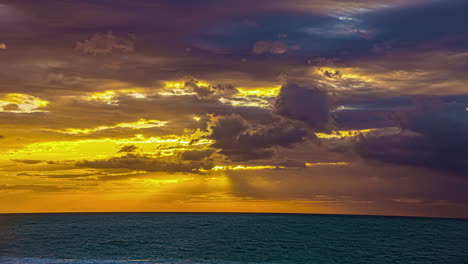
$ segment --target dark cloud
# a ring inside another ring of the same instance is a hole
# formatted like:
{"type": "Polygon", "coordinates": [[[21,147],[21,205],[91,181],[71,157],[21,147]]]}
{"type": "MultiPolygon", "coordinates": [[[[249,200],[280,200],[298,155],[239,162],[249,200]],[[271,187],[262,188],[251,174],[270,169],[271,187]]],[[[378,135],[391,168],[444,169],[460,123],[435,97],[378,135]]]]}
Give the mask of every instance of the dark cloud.
{"type": "Polygon", "coordinates": [[[165,172],[174,173],[178,172],[189,173],[200,173],[202,169],[207,170],[211,169],[214,165],[210,162],[203,162],[197,161],[187,162],[171,161],[158,158],[153,158],[145,155],[127,154],[125,156],[99,160],[88,160],[77,162],[76,165],[80,167],[85,167],[101,169],[105,169],[115,168],[137,170],[153,172],[165,172]]]}
{"type": "Polygon", "coordinates": [[[19,108],[18,104],[12,104],[14,103],[3,106],[3,111],[16,111],[20,110],[20,106],[19,108]]]}
{"type": "Polygon", "coordinates": [[[411,108],[413,97],[409,96],[405,96],[377,98],[349,97],[345,97],[338,101],[336,105],[342,105],[333,111],[333,117],[336,123],[337,128],[342,130],[355,129],[378,128],[382,128],[395,126],[395,124],[389,117],[396,111],[411,108]]]}
{"type": "Polygon", "coordinates": [[[392,118],[404,132],[394,135],[362,137],[360,142],[356,146],[358,153],[366,158],[404,165],[431,168],[456,173],[465,176],[468,169],[468,112],[465,105],[457,103],[449,103],[423,100],[416,103],[416,105],[413,109],[400,111],[395,113],[392,118]],[[403,133],[408,130],[412,133],[403,133]]]}
{"type": "Polygon", "coordinates": [[[447,39],[447,37],[461,34],[466,36],[466,17],[464,12],[468,7],[468,2],[461,0],[449,0],[447,1],[429,1],[423,4],[391,9],[383,9],[378,11],[360,14],[357,18],[363,20],[368,28],[378,28],[378,39],[383,41],[375,45],[373,50],[379,53],[397,49],[401,50],[430,49],[445,49],[448,47],[466,50],[466,40],[460,40],[449,43],[445,42],[440,42],[441,39],[447,39]],[[420,30],[423,28],[429,28],[432,30],[420,30]]]}
{"type": "Polygon", "coordinates": [[[46,161],[41,160],[37,160],[25,159],[14,159],[13,161],[21,163],[30,164],[38,164],[46,161]]]}
{"type": "Polygon", "coordinates": [[[292,83],[283,85],[275,105],[275,109],[278,114],[290,119],[302,121],[309,125],[312,128],[318,131],[325,131],[330,130],[332,121],[330,114],[330,111],[332,107],[331,101],[329,98],[328,92],[316,87],[305,88],[292,83]]]}
{"type": "Polygon", "coordinates": [[[197,94],[199,98],[204,99],[216,99],[220,97],[228,97],[236,94],[238,91],[235,87],[229,84],[225,84],[209,85],[199,83],[199,81],[195,80],[190,80],[185,82],[185,87],[190,89],[197,94]]]}
{"type": "Polygon", "coordinates": [[[356,110],[342,111],[334,112],[333,115],[336,122],[337,128],[341,130],[363,129],[374,128],[383,128],[387,127],[394,126],[394,124],[389,118],[391,112],[382,110],[373,110],[369,109],[365,110],[364,109],[360,110],[356,110]]]}
{"type": "Polygon", "coordinates": [[[386,164],[374,164],[357,161],[345,166],[330,165],[326,166],[313,166],[299,169],[289,168],[282,170],[259,171],[256,175],[248,171],[234,171],[230,172],[234,190],[240,192],[249,191],[238,195],[272,199],[279,194],[291,198],[313,199],[314,195],[346,196],[361,200],[371,200],[390,199],[396,197],[409,197],[413,196],[429,200],[448,200],[465,203],[468,201],[468,196],[461,186],[455,186],[466,183],[466,179],[459,177],[447,177],[444,173],[422,168],[411,168],[386,164]],[[270,188],[263,188],[255,184],[257,178],[262,178],[276,187],[270,188]],[[261,195],[268,193],[272,196],[266,197],[261,195]]]}
{"type": "Polygon", "coordinates": [[[137,148],[135,145],[127,145],[123,146],[118,152],[120,153],[121,152],[134,152],[138,150],[138,146],[137,148]]]}
{"type": "Polygon", "coordinates": [[[273,123],[265,125],[258,125],[250,123],[238,115],[232,115],[230,116],[223,116],[214,118],[211,128],[212,132],[209,138],[215,140],[211,147],[220,148],[220,153],[226,155],[231,161],[243,161],[269,158],[273,156],[274,152],[271,148],[275,146],[289,147],[304,140],[307,135],[307,130],[279,118],[273,123]]]}
{"type": "Polygon", "coordinates": [[[295,160],[288,160],[281,162],[277,163],[278,166],[289,167],[306,168],[306,164],[303,162],[295,160]]]}
{"type": "Polygon", "coordinates": [[[207,149],[205,150],[196,150],[186,151],[181,154],[182,159],[185,160],[194,161],[198,161],[208,157],[215,151],[211,149],[207,149]]]}

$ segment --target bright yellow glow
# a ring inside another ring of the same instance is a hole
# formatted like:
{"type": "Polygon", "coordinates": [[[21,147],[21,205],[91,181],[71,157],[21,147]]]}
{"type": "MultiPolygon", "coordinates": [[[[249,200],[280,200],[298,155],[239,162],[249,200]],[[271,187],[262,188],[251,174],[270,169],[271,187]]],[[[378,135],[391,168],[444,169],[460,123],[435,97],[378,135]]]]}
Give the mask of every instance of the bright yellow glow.
{"type": "Polygon", "coordinates": [[[174,184],[179,183],[185,181],[193,180],[195,178],[191,177],[176,177],[178,178],[164,179],[134,179],[131,181],[135,182],[140,183],[146,186],[146,187],[150,187],[154,185],[167,184],[174,184]]]}
{"type": "MultiPolygon", "coordinates": [[[[168,82],[165,82],[165,88],[184,88],[186,85],[186,81],[172,81],[168,82]]],[[[205,82],[201,81],[196,81],[196,84],[199,86],[209,86],[209,84],[205,82]]]]}
{"type": "MultiPolygon", "coordinates": [[[[278,86],[270,87],[244,88],[237,88],[239,96],[245,96],[266,97],[276,97],[279,93],[281,89],[281,85],[278,86]]],[[[166,82],[164,88],[167,89],[159,94],[163,95],[186,95],[197,94],[190,90],[192,89],[187,89],[185,81],[173,81],[169,82],[166,82]]],[[[199,86],[207,87],[211,85],[202,81],[198,81],[195,83],[199,86]]]]}
{"type": "Polygon", "coordinates": [[[165,84],[165,88],[172,88],[170,89],[176,88],[180,88],[178,89],[185,87],[185,82],[166,82],[165,84]]]}
{"type": "Polygon", "coordinates": [[[0,100],[0,107],[2,112],[26,113],[39,112],[45,112],[42,110],[38,110],[38,109],[46,106],[50,103],[37,97],[25,94],[17,93],[10,93],[5,95],[0,100]]]}
{"type": "MultiPolygon", "coordinates": [[[[0,204],[0,212],[47,212],[68,211],[72,212],[87,211],[161,211],[262,212],[332,212],[337,209],[324,206],[328,202],[307,200],[265,200],[249,197],[239,197],[236,193],[231,177],[226,176],[228,171],[241,171],[285,168],[281,166],[250,166],[246,165],[230,166],[218,166],[202,175],[195,175],[179,173],[173,174],[158,172],[133,171],[114,169],[91,169],[74,167],[70,162],[71,170],[34,171],[48,166],[47,163],[31,165],[18,164],[23,167],[23,174],[9,173],[0,182],[0,186],[12,188],[0,192],[0,197],[12,202],[0,204]],[[13,188],[16,184],[23,186],[17,189],[13,188]],[[29,185],[23,185],[26,180],[29,185]]],[[[139,135],[129,139],[84,140],[69,142],[52,142],[30,145],[29,149],[33,152],[23,152],[23,158],[38,159],[44,157],[50,160],[56,157],[62,160],[84,158],[89,159],[115,156],[116,147],[129,143],[134,144],[146,151],[151,151],[157,148],[170,148],[181,144],[191,148],[188,138],[197,136],[196,131],[190,135],[159,138],[139,135]]],[[[265,177],[257,176],[252,171],[252,177],[249,177],[249,187],[276,192],[280,186],[278,182],[272,181],[265,177]]],[[[16,152],[18,158],[22,153],[16,152]]],[[[3,158],[11,159],[11,155],[3,158]]],[[[64,165],[49,165],[63,167],[64,165]]]]}
{"type": "Polygon", "coordinates": [[[338,138],[354,137],[359,135],[360,134],[366,134],[373,131],[377,130],[378,129],[370,128],[372,129],[354,130],[346,130],[336,131],[336,132],[331,134],[321,133],[315,133],[315,135],[319,138],[325,139],[338,138]]]}
{"type": "Polygon", "coordinates": [[[282,166],[247,166],[239,165],[237,166],[216,166],[212,168],[213,171],[230,170],[258,170],[269,169],[273,169],[286,168],[282,166]]]}
{"type": "Polygon", "coordinates": [[[237,88],[238,92],[239,90],[239,95],[243,96],[247,96],[266,97],[276,97],[279,93],[281,89],[281,86],[276,86],[274,87],[252,88],[237,88]]]}
{"type": "Polygon", "coordinates": [[[257,107],[262,108],[272,108],[272,101],[279,93],[281,89],[281,86],[276,86],[274,87],[252,88],[237,88],[238,94],[234,96],[227,98],[222,98],[218,99],[223,103],[230,104],[233,106],[257,107]]]}
{"type": "Polygon", "coordinates": [[[120,95],[126,95],[131,96],[135,98],[141,99],[142,98],[146,98],[147,96],[137,89],[121,89],[119,90],[105,90],[107,91],[93,93],[88,96],[87,95],[87,100],[92,101],[100,101],[104,102],[108,104],[117,104],[118,102],[117,97],[120,95]]]}
{"type": "MultiPolygon", "coordinates": [[[[87,160],[92,161],[126,156],[129,152],[121,152],[122,148],[132,144],[132,153],[147,158],[154,158],[162,161],[188,163],[193,162],[182,160],[182,153],[189,150],[207,150],[215,142],[209,138],[211,131],[185,129],[181,134],[173,134],[162,136],[145,135],[141,129],[167,126],[169,121],[138,119],[122,120],[111,123],[102,123],[85,127],[80,123],[70,128],[62,127],[52,130],[44,126],[42,131],[37,131],[30,137],[21,136],[29,132],[29,127],[16,129],[24,134],[17,136],[13,130],[9,134],[1,133],[5,137],[2,142],[10,140],[19,142],[14,148],[4,147],[0,156],[0,201],[9,201],[0,205],[0,212],[113,211],[205,211],[220,212],[224,211],[257,212],[328,212],[315,204],[321,201],[263,199],[239,195],[239,179],[231,176],[236,175],[249,175],[246,183],[251,188],[271,192],[274,198],[283,184],[261,174],[274,174],[281,169],[290,172],[288,167],[261,163],[251,164],[233,164],[222,160],[220,154],[214,154],[210,157],[215,165],[212,169],[200,170],[200,174],[182,173],[152,172],[146,171],[144,166],[133,169],[109,166],[109,168],[90,168],[77,166],[77,161],[87,160]],[[53,131],[59,133],[47,133],[43,131],[53,131]]],[[[128,89],[122,84],[109,84],[109,86],[99,86],[100,92],[77,96],[81,100],[96,101],[103,104],[118,104],[120,96],[131,96],[135,98],[146,98],[149,90],[139,89],[128,89]]],[[[239,93],[228,98],[232,104],[268,107],[281,88],[277,86],[272,88],[239,89],[239,93]]],[[[2,99],[0,106],[13,103],[19,105],[19,111],[39,112],[48,102],[32,96],[20,94],[9,94],[2,99]]],[[[191,88],[181,84],[168,84],[168,89],[181,89],[188,93],[191,88]]],[[[306,166],[333,165],[341,166],[346,163],[307,163],[306,166]]],[[[194,121],[205,121],[205,117],[191,114],[194,121]]],[[[57,104],[53,108],[44,110],[56,111],[60,115],[57,104]]],[[[208,85],[199,81],[198,85],[208,85]]]]}
{"type": "Polygon", "coordinates": [[[128,128],[137,129],[148,128],[165,126],[168,122],[167,121],[151,120],[140,119],[139,121],[128,123],[120,123],[115,126],[116,127],[128,128]]]}
{"type": "Polygon", "coordinates": [[[335,73],[336,75],[335,79],[354,79],[363,81],[368,82],[372,82],[376,81],[372,77],[365,75],[362,73],[360,73],[358,68],[342,67],[330,68],[332,67],[314,67],[313,71],[317,74],[328,77],[331,77],[326,74],[331,74],[332,77],[335,73]]]}
{"type": "Polygon", "coordinates": [[[351,164],[347,162],[319,162],[317,163],[306,163],[304,164],[308,167],[321,166],[347,166],[351,164]]]}
{"type": "MultiPolygon", "coordinates": [[[[224,97],[219,98],[220,102],[234,106],[256,107],[265,108],[271,108],[271,100],[278,95],[281,89],[281,86],[275,86],[273,87],[241,88],[237,88],[238,93],[234,96],[224,97]]],[[[197,95],[197,93],[193,91],[192,87],[187,87],[186,82],[178,81],[174,81],[170,82],[166,82],[164,91],[159,92],[159,95],[166,96],[178,96],[197,95]]],[[[210,86],[209,84],[201,81],[195,82],[199,86],[210,86]]]]}
{"type": "Polygon", "coordinates": [[[236,97],[224,98],[220,98],[219,101],[225,104],[230,104],[233,106],[255,107],[262,108],[270,108],[271,106],[271,98],[267,97],[254,97],[234,96],[236,97]]]}
{"type": "Polygon", "coordinates": [[[169,91],[163,91],[158,93],[159,95],[166,96],[183,96],[192,95],[196,95],[196,93],[195,92],[191,92],[187,91],[184,89],[172,89],[169,91]]]}
{"type": "MultiPolygon", "coordinates": [[[[170,82],[165,82],[165,90],[158,93],[163,96],[181,96],[192,95],[196,95],[196,94],[191,87],[187,87],[186,85],[186,81],[168,81],[170,82]]],[[[209,84],[205,82],[201,81],[197,81],[196,83],[198,86],[202,86],[206,87],[210,85],[209,84]]]]}
{"type": "Polygon", "coordinates": [[[106,91],[102,92],[99,92],[89,95],[88,99],[90,100],[101,101],[105,102],[109,104],[116,103],[116,100],[114,99],[117,94],[117,92],[113,91],[106,91]]]}
{"type": "MultiPolygon", "coordinates": [[[[252,166],[239,165],[235,166],[216,166],[211,169],[213,171],[224,171],[235,170],[256,170],[275,169],[286,169],[286,167],[284,166],[265,165],[263,166],[252,166]]],[[[306,163],[304,164],[308,167],[319,166],[345,166],[350,165],[350,163],[344,162],[319,162],[315,163],[306,163]]]]}
{"type": "MultiPolygon", "coordinates": [[[[337,209],[324,207],[318,201],[300,200],[265,200],[248,197],[240,197],[233,193],[233,187],[229,178],[224,175],[213,177],[188,177],[182,174],[166,175],[155,173],[148,173],[142,178],[132,178],[120,181],[102,181],[97,184],[89,185],[83,184],[92,182],[79,180],[81,187],[74,189],[65,189],[73,186],[66,179],[54,183],[59,189],[53,192],[36,192],[22,189],[0,192],[0,197],[9,201],[8,203],[0,203],[0,212],[91,212],[148,211],[165,212],[163,211],[178,212],[281,212],[298,213],[302,212],[329,213],[337,209]]],[[[274,190],[274,186],[265,179],[256,178],[252,184],[258,188],[268,188],[274,190]]],[[[37,186],[48,187],[51,183],[43,183],[37,186]]]]}
{"type": "Polygon", "coordinates": [[[116,139],[107,138],[103,139],[93,139],[69,141],[57,141],[43,142],[30,144],[21,149],[15,149],[7,151],[2,157],[6,159],[26,159],[49,160],[57,161],[64,160],[96,159],[113,157],[122,146],[127,145],[133,145],[137,147],[141,153],[160,157],[172,156],[182,151],[205,148],[214,142],[209,139],[203,138],[207,133],[198,130],[190,134],[182,135],[169,135],[161,137],[146,137],[142,135],[136,135],[132,138],[116,139]]]}
{"type": "Polygon", "coordinates": [[[141,129],[146,128],[161,127],[167,125],[168,121],[151,120],[141,119],[139,121],[127,123],[120,123],[113,126],[101,126],[94,128],[87,129],[69,128],[68,128],[64,130],[42,129],[45,131],[51,131],[55,132],[75,135],[78,134],[89,134],[95,132],[112,129],[116,128],[120,128],[141,129]]]}

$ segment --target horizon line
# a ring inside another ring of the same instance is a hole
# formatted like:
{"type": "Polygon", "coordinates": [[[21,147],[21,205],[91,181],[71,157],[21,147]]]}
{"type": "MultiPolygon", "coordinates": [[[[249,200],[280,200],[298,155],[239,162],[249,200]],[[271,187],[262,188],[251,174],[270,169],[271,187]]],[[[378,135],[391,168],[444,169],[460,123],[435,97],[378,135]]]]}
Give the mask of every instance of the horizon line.
{"type": "Polygon", "coordinates": [[[57,212],[0,212],[0,215],[39,214],[244,214],[283,215],[299,215],[322,216],[351,216],[358,217],[356,216],[367,217],[384,217],[407,218],[417,218],[440,219],[463,220],[468,220],[468,217],[456,217],[434,216],[423,216],[401,215],[368,214],[350,214],[328,213],[298,213],[276,212],[220,212],[198,211],[183,211],[179,212],[175,211],[59,211],[57,212]]]}

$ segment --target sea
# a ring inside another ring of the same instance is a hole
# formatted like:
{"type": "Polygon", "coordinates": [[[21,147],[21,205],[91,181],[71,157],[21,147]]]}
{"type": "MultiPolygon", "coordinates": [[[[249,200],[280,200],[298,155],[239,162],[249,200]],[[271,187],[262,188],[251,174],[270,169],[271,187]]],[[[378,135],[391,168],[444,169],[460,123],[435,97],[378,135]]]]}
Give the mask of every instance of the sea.
{"type": "Polygon", "coordinates": [[[326,264],[330,263],[355,264],[385,264],[389,263],[420,264],[459,264],[468,263],[468,220],[456,219],[399,217],[297,214],[196,213],[56,213],[50,214],[0,214],[0,264],[7,264],[255,264],[326,264]]]}

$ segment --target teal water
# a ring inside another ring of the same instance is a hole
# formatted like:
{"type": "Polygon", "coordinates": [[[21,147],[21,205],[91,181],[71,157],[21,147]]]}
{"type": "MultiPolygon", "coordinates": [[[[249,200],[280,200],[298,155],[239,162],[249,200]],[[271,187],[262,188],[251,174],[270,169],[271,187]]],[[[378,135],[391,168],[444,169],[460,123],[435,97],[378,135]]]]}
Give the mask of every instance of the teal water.
{"type": "Polygon", "coordinates": [[[323,215],[267,214],[218,214],[134,213],[84,214],[10,214],[0,215],[0,264],[43,264],[47,263],[60,264],[86,264],[169,263],[232,264],[255,263],[287,264],[370,263],[374,264],[401,263],[425,264],[430,263],[457,264],[468,263],[468,220],[423,218],[323,215]]]}

